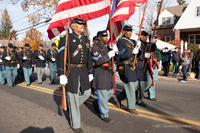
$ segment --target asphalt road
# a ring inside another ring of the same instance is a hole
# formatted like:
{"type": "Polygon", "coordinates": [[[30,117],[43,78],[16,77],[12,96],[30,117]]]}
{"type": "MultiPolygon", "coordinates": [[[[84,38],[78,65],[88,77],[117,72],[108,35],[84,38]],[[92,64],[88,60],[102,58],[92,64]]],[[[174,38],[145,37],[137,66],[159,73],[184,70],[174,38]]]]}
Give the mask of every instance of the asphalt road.
{"type": "MultiPolygon", "coordinates": [[[[126,99],[122,102],[124,106],[122,109],[117,108],[113,98],[110,99],[109,104],[109,114],[115,123],[109,124],[103,122],[95,112],[91,102],[97,97],[92,95],[87,101],[87,104],[80,105],[81,115],[81,126],[85,133],[181,133],[195,133],[200,132],[200,108],[199,104],[200,100],[200,83],[181,83],[174,81],[159,80],[156,84],[156,97],[159,101],[154,102],[147,99],[144,100],[147,105],[146,108],[136,105],[136,109],[139,111],[140,115],[132,115],[126,111],[126,99]]],[[[7,85],[3,86],[0,86],[0,133],[73,133],[68,122],[68,113],[60,108],[61,102],[61,90],[58,79],[54,85],[49,84],[48,70],[45,75],[43,84],[39,85],[36,79],[36,74],[33,74],[33,81],[32,85],[28,87],[22,82],[12,89],[8,88],[7,85]]],[[[117,76],[117,94],[123,89],[123,85],[117,76]]]]}

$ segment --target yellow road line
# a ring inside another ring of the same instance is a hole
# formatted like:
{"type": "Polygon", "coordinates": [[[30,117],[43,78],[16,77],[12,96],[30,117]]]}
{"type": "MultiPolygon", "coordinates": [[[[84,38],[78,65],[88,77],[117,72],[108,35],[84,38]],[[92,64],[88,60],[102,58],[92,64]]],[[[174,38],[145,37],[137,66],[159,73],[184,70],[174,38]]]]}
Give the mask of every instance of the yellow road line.
{"type": "MultiPolygon", "coordinates": [[[[171,119],[174,120],[187,123],[189,124],[198,125],[200,126],[200,122],[193,121],[180,118],[178,118],[170,116],[160,114],[147,111],[136,109],[140,112],[156,116],[163,118],[171,119]]],[[[63,92],[56,91],[49,89],[36,86],[33,85],[27,86],[23,83],[22,84],[18,84],[18,85],[28,88],[32,89],[46,93],[55,95],[59,96],[63,96],[61,94],[57,94],[57,93],[61,93],[63,92]]],[[[179,123],[170,121],[168,120],[158,118],[154,117],[141,114],[136,115],[139,116],[155,120],[165,122],[171,124],[180,126],[184,126],[184,124],[179,123]]],[[[124,110],[117,108],[109,107],[113,106],[115,107],[115,105],[111,103],[109,103],[107,104],[111,106],[108,107],[108,108],[114,110],[119,111],[125,113],[132,114],[124,110]]],[[[189,126],[185,128],[195,129],[193,130],[199,130],[200,132],[200,128],[198,128],[193,126],[189,126]]],[[[89,101],[85,101],[90,104],[92,104],[92,102],[90,102],[90,101],[94,101],[94,99],[88,99],[89,101]]],[[[127,108],[125,107],[121,107],[125,109],[127,108]]]]}
{"type": "MultiPolygon", "coordinates": [[[[180,118],[169,116],[156,113],[151,112],[138,109],[137,110],[137,111],[147,114],[148,114],[161,117],[174,120],[183,122],[191,124],[200,126],[200,122],[193,121],[180,118]]],[[[110,104],[108,105],[115,106],[115,105],[111,103],[107,103],[110,104]]],[[[122,107],[122,108],[127,109],[126,107],[122,107]]]]}
{"type": "MultiPolygon", "coordinates": [[[[134,116],[140,116],[146,118],[152,119],[158,121],[164,122],[170,124],[181,126],[183,126],[184,128],[185,124],[181,124],[181,123],[174,122],[167,120],[159,118],[156,118],[154,117],[141,114],[136,115],[134,116]]],[[[114,107],[109,107],[107,108],[111,109],[125,113],[133,115],[135,115],[128,112],[121,109],[113,108],[114,107]]],[[[185,128],[188,128],[200,131],[200,128],[192,126],[188,126],[185,128]]]]}

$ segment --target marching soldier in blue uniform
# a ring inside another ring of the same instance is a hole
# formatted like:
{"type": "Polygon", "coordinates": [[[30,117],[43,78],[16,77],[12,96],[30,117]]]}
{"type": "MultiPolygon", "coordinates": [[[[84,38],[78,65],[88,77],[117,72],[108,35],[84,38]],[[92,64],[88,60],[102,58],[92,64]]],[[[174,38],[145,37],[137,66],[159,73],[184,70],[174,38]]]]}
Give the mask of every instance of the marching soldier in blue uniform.
{"type": "Polygon", "coordinates": [[[43,49],[43,44],[40,44],[39,47],[39,49],[36,49],[34,52],[34,56],[36,67],[38,82],[40,84],[42,84],[43,81],[42,80],[43,75],[45,71],[46,64],[46,60],[47,58],[46,53],[43,49]]]}
{"type": "Polygon", "coordinates": [[[18,73],[17,71],[18,69],[19,64],[18,63],[18,55],[16,51],[14,51],[13,46],[12,42],[11,44],[10,42],[8,45],[8,51],[4,51],[2,58],[5,62],[6,74],[8,86],[11,88],[13,88],[15,84],[16,77],[18,73]]]}
{"type": "Polygon", "coordinates": [[[32,66],[33,56],[32,51],[28,48],[30,48],[30,46],[27,42],[25,45],[25,47],[19,54],[19,59],[21,62],[21,66],[23,69],[25,79],[27,86],[30,86],[31,83],[30,80],[32,73],[32,66]]]}
{"type": "Polygon", "coordinates": [[[58,53],[56,49],[57,47],[55,43],[53,43],[52,46],[52,48],[47,51],[47,58],[49,66],[50,72],[50,79],[52,84],[56,82],[54,81],[57,71],[56,57],[58,53]]]}
{"type": "Polygon", "coordinates": [[[157,99],[155,97],[155,86],[150,86],[150,87],[148,86],[152,83],[152,79],[154,80],[154,84],[156,83],[158,79],[158,75],[159,63],[157,61],[157,50],[155,49],[157,49],[156,45],[157,39],[157,34],[156,36],[155,34],[153,39],[150,38],[151,41],[152,39],[152,42],[155,48],[154,50],[156,50],[154,53],[153,51],[152,57],[153,55],[152,59],[152,63],[153,75],[151,75],[148,71],[147,76],[147,82],[146,80],[145,85],[146,89],[145,87],[145,92],[147,92],[148,96],[148,98],[152,101],[157,101],[157,99]]]}
{"type": "Polygon", "coordinates": [[[120,59],[117,67],[118,73],[119,71],[120,78],[122,81],[124,86],[124,90],[119,94],[114,96],[114,98],[119,108],[121,107],[121,100],[125,100],[123,99],[127,98],[127,111],[133,114],[138,114],[138,111],[135,110],[135,105],[136,101],[135,96],[135,89],[137,85],[138,75],[138,67],[135,65],[134,67],[134,60],[135,54],[139,54],[138,53],[141,42],[140,44],[140,41],[137,42],[138,47],[136,47],[136,41],[131,39],[130,38],[132,34],[132,27],[128,25],[126,25],[123,29],[123,37],[117,42],[118,50],[119,48],[120,59]]]}
{"type": "MultiPolygon", "coordinates": [[[[147,66],[147,60],[150,59],[150,53],[148,53],[149,49],[149,43],[147,43],[148,33],[146,31],[142,31],[141,34],[141,47],[137,56],[138,56],[138,63],[139,77],[138,82],[139,80],[139,85],[137,90],[136,93],[137,96],[136,97],[137,101],[136,102],[137,104],[143,107],[146,107],[146,105],[143,100],[144,96],[144,94],[145,88],[149,88],[151,85],[152,84],[148,82],[144,82],[147,81],[147,74],[151,73],[150,74],[152,75],[151,67],[150,69],[148,64],[147,66]],[[149,84],[146,84],[147,83],[149,84]]],[[[155,52],[157,48],[155,44],[156,43],[152,44],[150,52],[155,52]]]]}
{"type": "Polygon", "coordinates": [[[115,52],[118,52],[116,45],[112,48],[114,49],[112,50],[107,46],[108,38],[107,30],[103,30],[105,31],[99,31],[97,34],[99,41],[96,45],[94,45],[91,51],[92,57],[93,60],[95,64],[94,69],[94,79],[92,83],[92,87],[95,88],[96,88],[98,99],[95,99],[94,103],[93,101],[93,105],[94,107],[96,112],[101,114],[101,119],[106,122],[108,123],[112,123],[113,122],[111,118],[109,117],[108,112],[109,111],[108,106],[108,101],[111,97],[113,94],[115,86],[115,82],[114,80],[112,67],[111,62],[111,58],[115,56],[115,52]]]}
{"type": "MultiPolygon", "coordinates": [[[[69,41],[71,61],[71,69],[69,74],[67,78],[64,74],[64,54],[65,42],[66,36],[62,37],[60,40],[58,49],[59,52],[57,56],[57,66],[58,74],[60,77],[60,82],[61,86],[66,84],[66,90],[68,97],[67,99],[68,103],[68,111],[70,120],[70,124],[72,129],[75,133],[83,133],[83,131],[81,128],[81,121],[80,108],[79,110],[80,105],[86,101],[89,97],[91,93],[91,83],[90,83],[93,79],[93,64],[90,50],[89,49],[89,41],[86,36],[83,35],[84,31],[84,27],[85,21],[82,19],[78,18],[74,18],[71,22],[71,26],[73,33],[69,33],[69,41]]],[[[69,64],[65,64],[67,67],[68,65],[69,64]]]]}
{"type": "Polygon", "coordinates": [[[0,81],[1,85],[5,85],[6,74],[4,66],[4,61],[2,60],[2,56],[4,51],[4,47],[0,44],[0,81]]]}

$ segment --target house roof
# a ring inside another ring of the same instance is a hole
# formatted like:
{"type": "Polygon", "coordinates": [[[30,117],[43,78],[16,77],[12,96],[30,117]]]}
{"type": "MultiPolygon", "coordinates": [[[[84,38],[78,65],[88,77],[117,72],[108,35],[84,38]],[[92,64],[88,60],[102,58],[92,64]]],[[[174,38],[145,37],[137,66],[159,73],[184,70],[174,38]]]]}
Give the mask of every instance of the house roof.
{"type": "Polygon", "coordinates": [[[165,9],[172,13],[178,17],[180,17],[183,13],[189,4],[185,4],[181,5],[175,6],[163,8],[162,11],[162,13],[165,9]]]}
{"type": "Polygon", "coordinates": [[[174,29],[187,30],[185,29],[190,30],[188,29],[193,30],[199,30],[200,28],[200,16],[196,16],[197,14],[197,7],[200,7],[200,0],[191,0],[191,1],[187,8],[183,14],[180,18],[176,25],[175,25],[174,29]]]}

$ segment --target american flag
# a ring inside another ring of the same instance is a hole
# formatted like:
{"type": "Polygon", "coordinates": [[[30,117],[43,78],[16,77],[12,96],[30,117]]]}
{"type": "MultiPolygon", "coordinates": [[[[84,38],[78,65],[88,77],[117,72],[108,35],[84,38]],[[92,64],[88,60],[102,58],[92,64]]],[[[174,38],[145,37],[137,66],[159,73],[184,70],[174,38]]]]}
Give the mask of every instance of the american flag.
{"type": "Polygon", "coordinates": [[[109,13],[109,8],[111,0],[60,0],[59,4],[53,16],[50,24],[47,30],[48,34],[48,37],[51,39],[58,35],[63,31],[64,31],[67,23],[67,18],[69,18],[69,23],[71,22],[73,18],[78,17],[84,19],[85,21],[100,17],[104,15],[109,13]]]}
{"type": "Polygon", "coordinates": [[[135,13],[147,0],[120,0],[115,10],[111,20],[113,22],[120,21],[124,21],[129,19],[131,15],[135,13]]]}
{"type": "MultiPolygon", "coordinates": [[[[118,22],[111,23],[112,24],[112,28],[113,42],[114,44],[117,40],[117,39],[119,36],[122,30],[122,28],[124,21],[116,21],[118,22]]],[[[111,17],[112,17],[119,2],[119,0],[113,0],[113,2],[111,12],[111,17]]],[[[107,27],[107,29],[109,30],[110,36],[111,34],[110,27],[110,23],[109,21],[107,27]]],[[[110,41],[111,41],[109,38],[108,45],[110,45],[110,41]]]]}

